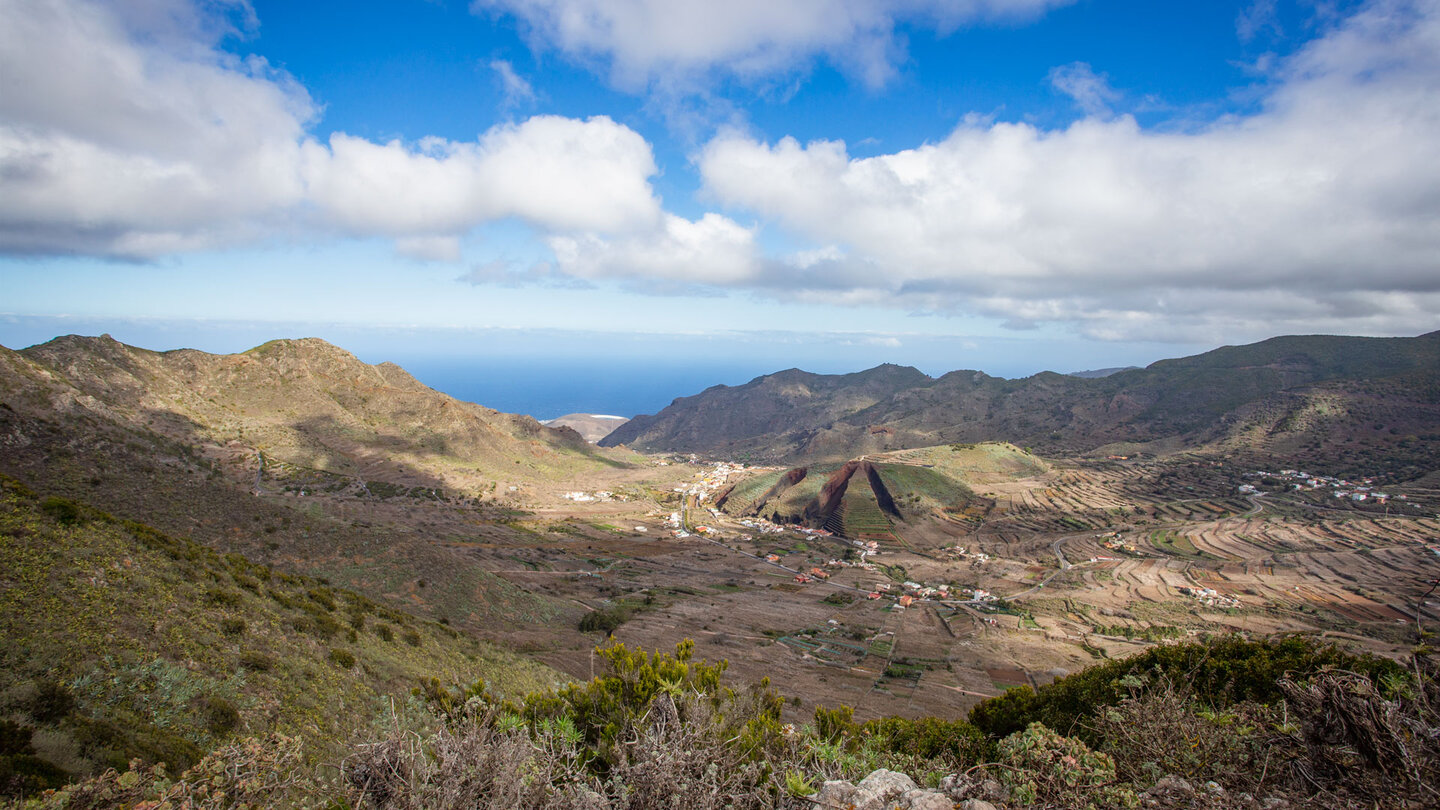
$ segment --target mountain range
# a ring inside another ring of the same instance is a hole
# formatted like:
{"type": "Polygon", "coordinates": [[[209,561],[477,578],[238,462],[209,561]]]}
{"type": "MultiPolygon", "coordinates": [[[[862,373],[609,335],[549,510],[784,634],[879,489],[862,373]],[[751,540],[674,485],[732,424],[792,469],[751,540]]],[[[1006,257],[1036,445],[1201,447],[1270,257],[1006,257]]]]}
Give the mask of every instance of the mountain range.
{"type": "Polygon", "coordinates": [[[662,450],[788,463],[844,460],[867,453],[948,443],[1002,440],[1057,455],[1153,452],[1208,446],[1289,457],[1327,459],[1339,465],[1381,466],[1399,476],[1433,470],[1440,427],[1440,331],[1411,338],[1286,336],[1090,378],[1046,372],[1022,379],[1001,379],[974,370],[954,371],[934,379],[913,368],[887,364],[854,374],[820,375],[793,369],[759,377],[741,386],[717,386],[677,400],[657,414],[638,416],[599,442],[603,446],[626,445],[640,451],[662,450]]]}

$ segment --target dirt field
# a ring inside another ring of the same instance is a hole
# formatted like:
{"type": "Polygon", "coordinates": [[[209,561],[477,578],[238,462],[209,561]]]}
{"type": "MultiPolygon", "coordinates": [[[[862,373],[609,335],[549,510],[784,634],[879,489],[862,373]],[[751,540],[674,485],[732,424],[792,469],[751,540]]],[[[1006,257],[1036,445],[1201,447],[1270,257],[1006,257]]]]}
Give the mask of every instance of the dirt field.
{"type": "MultiPolygon", "coordinates": [[[[1151,643],[1233,630],[1319,634],[1378,652],[1397,652],[1413,641],[1416,609],[1426,623],[1440,622],[1440,600],[1416,606],[1430,579],[1440,578],[1440,512],[1434,491],[1413,491],[1403,513],[1342,508],[1288,494],[1245,497],[1236,491],[1243,471],[1212,459],[1190,457],[1164,460],[1035,463],[1010,469],[980,468],[965,484],[991,504],[984,515],[945,513],[895,522],[890,536],[848,539],[742,524],[741,518],[707,509],[719,488],[776,470],[719,473],[714,465],[669,464],[576,481],[552,491],[516,492],[505,510],[401,498],[378,501],[314,498],[307,506],[403,531],[425,533],[465,565],[514,589],[514,611],[449,617],[478,633],[536,655],[576,677],[589,678],[603,633],[579,631],[580,619],[595,611],[623,617],[613,637],[652,650],[694,638],[700,658],[728,660],[730,673],[748,682],[767,676],[792,701],[789,719],[807,722],[816,705],[850,704],[862,718],[892,714],[958,716],[977,701],[1018,685],[1039,685],[1104,658],[1131,654],[1151,643]],[[612,496],[574,501],[574,492],[612,496]]],[[[932,464],[936,455],[907,451],[892,463],[932,464]]],[[[417,605],[429,598],[421,587],[410,586],[417,605]]]]}

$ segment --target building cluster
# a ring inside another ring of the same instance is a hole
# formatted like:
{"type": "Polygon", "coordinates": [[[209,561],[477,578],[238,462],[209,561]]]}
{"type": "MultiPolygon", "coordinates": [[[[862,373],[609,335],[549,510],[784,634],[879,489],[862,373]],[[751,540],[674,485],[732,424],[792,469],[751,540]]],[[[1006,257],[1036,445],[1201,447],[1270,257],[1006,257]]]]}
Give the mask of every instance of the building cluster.
{"type": "Polygon", "coordinates": [[[697,504],[702,504],[713,498],[715,493],[726,485],[731,475],[747,471],[745,465],[736,463],[716,462],[707,470],[695,474],[695,480],[688,484],[676,486],[673,491],[684,495],[695,497],[697,504]]]}
{"type": "Polygon", "coordinates": [[[1182,586],[1177,589],[1183,594],[1190,596],[1203,604],[1211,607],[1230,608],[1238,608],[1242,605],[1239,598],[1221,593],[1211,588],[1199,588],[1182,586]]]}
{"type": "Polygon", "coordinates": [[[629,497],[623,494],[618,495],[612,492],[603,490],[591,493],[582,491],[565,492],[561,494],[562,498],[575,502],[595,502],[628,501],[629,497]]]}
{"type": "Polygon", "coordinates": [[[1141,553],[1137,547],[1123,539],[1119,532],[1111,532],[1094,536],[1100,540],[1103,547],[1109,550],[1133,554],[1141,553]]]}
{"type": "MultiPolygon", "coordinates": [[[[1304,471],[1287,469],[1277,474],[1263,471],[1252,471],[1245,474],[1248,478],[1277,478],[1287,481],[1291,491],[1329,490],[1335,499],[1346,499],[1356,502],[1374,501],[1385,504],[1393,497],[1389,494],[1374,490],[1374,478],[1364,478],[1357,481],[1350,481],[1332,476],[1314,475],[1304,471]]],[[[1255,485],[1246,483],[1239,486],[1238,490],[1241,494],[1254,495],[1262,494],[1255,485]]],[[[1396,500],[1405,501],[1406,495],[1393,496],[1396,500]]]]}
{"type": "Polygon", "coordinates": [[[967,547],[959,545],[941,548],[942,553],[951,559],[961,559],[968,558],[982,562],[987,562],[990,558],[988,554],[981,552],[968,552],[967,547]]]}
{"type": "Polygon", "coordinates": [[[786,531],[788,527],[782,526],[771,522],[762,518],[747,518],[739,521],[740,525],[753,529],[761,534],[777,534],[786,531]]]}

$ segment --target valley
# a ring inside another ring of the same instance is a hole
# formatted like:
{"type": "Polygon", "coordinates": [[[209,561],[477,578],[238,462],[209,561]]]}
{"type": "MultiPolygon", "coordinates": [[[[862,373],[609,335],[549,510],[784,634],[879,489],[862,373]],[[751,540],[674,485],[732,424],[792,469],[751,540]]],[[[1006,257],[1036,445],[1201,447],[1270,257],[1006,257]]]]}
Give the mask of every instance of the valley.
{"type": "MultiPolygon", "coordinates": [[[[1103,659],[1131,655],[1153,642],[1232,632],[1310,634],[1383,654],[1400,654],[1413,640],[1417,607],[1425,623],[1440,617],[1421,597],[1440,574],[1440,498],[1427,488],[1390,488],[1407,498],[1384,509],[1328,505],[1299,494],[1241,495],[1246,471],[1212,458],[1186,456],[1142,461],[1042,462],[1010,474],[976,473],[965,502],[893,520],[874,507],[849,536],[753,517],[754,505],[734,507],[734,493],[770,488],[783,471],[694,464],[665,467],[665,481],[687,483],[675,473],[699,467],[681,493],[654,486],[650,497],[625,502],[552,504],[520,520],[544,540],[488,542],[463,549],[474,564],[525,589],[626,618],[612,632],[621,642],[659,649],[689,637],[706,658],[724,658],[741,678],[769,677],[797,701],[795,717],[807,718],[816,705],[852,704],[861,716],[955,714],[1014,685],[1039,685],[1103,659]],[[735,483],[726,511],[706,507],[735,483]],[[730,470],[730,479],[706,488],[716,468],[730,470]],[[663,518],[680,513],[684,527],[671,530],[663,518]]],[[[511,636],[554,666],[586,678],[585,648],[600,637],[550,628],[511,636]]],[[[897,466],[976,452],[943,447],[893,454],[897,466]]],[[[844,503],[846,524],[862,508],[844,503]]]]}
{"type": "MultiPolygon", "coordinates": [[[[301,582],[300,592],[338,589],[388,625],[425,636],[425,658],[363,633],[307,637],[329,611],[282,592],[270,606],[261,590],[201,604],[192,621],[208,628],[243,619],[266,632],[223,640],[203,667],[189,646],[139,645],[133,661],[110,664],[93,641],[137,631],[125,625],[88,629],[89,646],[56,656],[46,676],[76,683],[121,664],[137,672],[148,656],[201,685],[227,683],[225,669],[257,644],[300,662],[276,668],[277,688],[297,695],[322,674],[337,712],[322,731],[329,737],[370,723],[374,707],[357,703],[316,660],[364,668],[366,696],[403,691],[425,661],[452,688],[483,679],[497,695],[518,697],[533,684],[598,675],[596,648],[613,642],[656,651],[693,639],[697,659],[728,662],[728,676],[741,684],[768,680],[783,697],[785,722],[807,724],[818,707],[853,706],[857,717],[963,717],[975,704],[1019,686],[1038,687],[1106,660],[1124,658],[1159,643],[1240,633],[1262,637],[1296,634],[1398,658],[1440,614],[1429,594],[1440,573],[1440,490],[1433,476],[1362,467],[1373,453],[1346,456],[1332,468],[1313,463],[1326,449],[1305,438],[1293,459],[1275,442],[1241,441],[1263,421],[1235,419],[1203,441],[1108,443],[1085,453],[1046,452],[999,440],[884,447],[898,437],[875,425],[851,455],[756,460],[753,455],[596,447],[574,431],[448,399],[393,367],[369,366],[318,340],[278,342],[238,356],[146,352],[101,338],[65,338],[3,357],[0,379],[0,472],[40,503],[59,498],[105,526],[135,524],[220,555],[207,578],[248,583],[247,565],[301,582]]],[[[252,733],[295,723],[281,706],[236,686],[237,723],[252,733]]],[[[8,542],[20,552],[53,533],[31,507],[18,507],[8,542]]],[[[1402,423],[1420,433],[1433,430],[1427,405],[1402,423]]],[[[1400,435],[1413,459],[1426,458],[1432,443],[1400,435]]],[[[125,567],[124,550],[105,552],[107,571],[125,567]]],[[[23,694],[28,680],[0,682],[0,694],[23,694]]],[[[870,408],[854,397],[825,408],[870,408]]],[[[139,590],[124,598],[141,605],[156,597],[139,590]]]]}

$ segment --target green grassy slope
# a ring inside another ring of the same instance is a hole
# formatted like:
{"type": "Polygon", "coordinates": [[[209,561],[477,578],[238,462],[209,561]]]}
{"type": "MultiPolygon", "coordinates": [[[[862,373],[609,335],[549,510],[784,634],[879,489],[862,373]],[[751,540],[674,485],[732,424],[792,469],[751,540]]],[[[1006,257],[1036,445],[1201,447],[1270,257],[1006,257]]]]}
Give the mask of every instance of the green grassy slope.
{"type": "Polygon", "coordinates": [[[314,579],[285,574],[65,499],[40,497],[12,479],[0,479],[0,637],[0,718],[30,731],[35,756],[73,775],[122,766],[132,757],[184,766],[231,735],[285,731],[317,741],[338,741],[369,724],[390,694],[403,700],[422,676],[466,684],[480,677],[512,696],[558,683],[564,677],[540,664],[314,579]]]}

